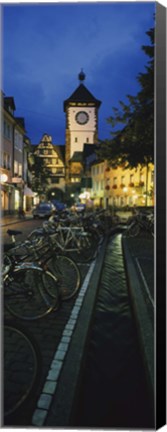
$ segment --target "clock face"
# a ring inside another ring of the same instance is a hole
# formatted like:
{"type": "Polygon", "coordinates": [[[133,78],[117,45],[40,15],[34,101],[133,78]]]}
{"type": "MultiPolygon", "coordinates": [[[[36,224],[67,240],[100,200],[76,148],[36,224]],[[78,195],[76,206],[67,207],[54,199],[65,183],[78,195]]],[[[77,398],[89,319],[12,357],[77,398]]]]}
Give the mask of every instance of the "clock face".
{"type": "Polygon", "coordinates": [[[75,117],[76,120],[78,124],[83,125],[87,123],[89,119],[89,117],[87,113],[88,112],[82,111],[81,111],[77,113],[75,117]]]}

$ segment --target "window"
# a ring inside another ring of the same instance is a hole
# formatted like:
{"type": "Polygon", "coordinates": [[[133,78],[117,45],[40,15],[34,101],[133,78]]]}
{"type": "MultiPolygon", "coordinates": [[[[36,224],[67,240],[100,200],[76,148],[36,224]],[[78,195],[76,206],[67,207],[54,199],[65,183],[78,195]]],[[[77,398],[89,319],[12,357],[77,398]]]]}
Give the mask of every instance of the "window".
{"type": "Polygon", "coordinates": [[[51,180],[52,183],[58,184],[59,182],[59,178],[55,177],[52,177],[51,180]]]}
{"type": "Polygon", "coordinates": [[[56,168],[52,168],[51,171],[54,175],[56,172],[56,168]]]}
{"type": "Polygon", "coordinates": [[[23,136],[16,130],[15,129],[14,136],[14,142],[15,148],[16,148],[20,151],[24,150],[23,149],[23,136]]]}
{"type": "Polygon", "coordinates": [[[134,179],[134,175],[132,173],[130,176],[130,183],[133,183],[134,179]]]}
{"type": "Polygon", "coordinates": [[[125,176],[121,176],[121,183],[124,184],[125,178],[125,176]]]}
{"type": "Polygon", "coordinates": [[[18,175],[21,176],[22,176],[22,164],[18,164],[18,175]]]}
{"type": "Polygon", "coordinates": [[[89,138],[86,138],[86,143],[89,143],[89,138]]]}
{"type": "Polygon", "coordinates": [[[14,176],[17,175],[18,175],[18,162],[16,161],[14,161],[14,176]]]}
{"type": "Polygon", "coordinates": [[[7,158],[7,169],[10,169],[11,167],[11,157],[8,153],[7,158]]]}
{"type": "Polygon", "coordinates": [[[80,179],[75,177],[72,177],[71,180],[71,182],[76,183],[76,182],[80,182],[80,179]]]}
{"type": "Polygon", "coordinates": [[[5,119],[4,121],[4,135],[7,139],[11,140],[12,130],[10,122],[9,124],[5,119]]]}
{"type": "Polygon", "coordinates": [[[53,158],[55,159],[51,159],[51,163],[54,165],[57,165],[58,163],[58,158],[53,158]]]}
{"type": "Polygon", "coordinates": [[[78,138],[76,136],[75,138],[75,142],[78,142],[78,138]]]}
{"type": "Polygon", "coordinates": [[[140,176],[140,182],[143,182],[144,180],[144,175],[141,171],[140,176]]]}
{"type": "Polygon", "coordinates": [[[113,182],[114,185],[116,185],[117,181],[117,177],[114,177],[113,182]]]}
{"type": "Polygon", "coordinates": [[[6,153],[4,151],[3,158],[3,167],[6,168],[6,153]]]}

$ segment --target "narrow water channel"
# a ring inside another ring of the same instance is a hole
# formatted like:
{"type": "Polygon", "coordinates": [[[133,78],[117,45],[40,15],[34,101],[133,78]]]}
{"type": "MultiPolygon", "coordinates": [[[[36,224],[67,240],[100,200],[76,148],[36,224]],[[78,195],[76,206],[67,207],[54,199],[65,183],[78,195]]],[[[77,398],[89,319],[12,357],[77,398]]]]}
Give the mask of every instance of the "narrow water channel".
{"type": "Polygon", "coordinates": [[[92,326],[86,359],[84,363],[82,378],[79,389],[77,407],[72,422],[72,426],[76,427],[113,428],[154,428],[153,409],[151,403],[139,347],[134,318],[131,309],[122,254],[121,235],[117,234],[109,242],[105,258],[96,306],[92,326]]]}

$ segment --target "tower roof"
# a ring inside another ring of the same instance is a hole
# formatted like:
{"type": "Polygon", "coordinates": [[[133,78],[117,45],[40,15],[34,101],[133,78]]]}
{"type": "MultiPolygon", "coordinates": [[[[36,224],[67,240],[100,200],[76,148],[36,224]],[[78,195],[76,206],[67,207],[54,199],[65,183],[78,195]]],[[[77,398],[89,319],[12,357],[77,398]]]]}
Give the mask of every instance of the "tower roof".
{"type": "Polygon", "coordinates": [[[72,102],[90,103],[92,102],[99,108],[101,104],[101,101],[95,98],[91,93],[85,86],[84,84],[80,84],[77,88],[72,94],[69,98],[64,101],[64,111],[66,111],[66,109],[69,103],[72,102]]]}

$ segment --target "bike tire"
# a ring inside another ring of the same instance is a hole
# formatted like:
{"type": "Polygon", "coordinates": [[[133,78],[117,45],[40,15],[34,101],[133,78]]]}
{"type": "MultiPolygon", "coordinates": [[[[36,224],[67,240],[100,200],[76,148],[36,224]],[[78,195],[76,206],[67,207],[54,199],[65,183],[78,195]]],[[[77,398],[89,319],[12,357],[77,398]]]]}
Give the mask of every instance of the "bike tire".
{"type": "Polygon", "coordinates": [[[20,324],[12,321],[5,321],[3,331],[3,345],[4,349],[3,352],[4,356],[3,361],[3,386],[4,396],[3,400],[4,410],[4,423],[7,424],[9,418],[20,409],[22,410],[25,402],[31,401],[31,397],[37,389],[40,381],[42,366],[42,360],[38,344],[31,333],[20,324]]]}
{"type": "Polygon", "coordinates": [[[33,268],[14,270],[13,275],[13,280],[10,281],[10,277],[5,281],[4,292],[4,298],[5,306],[10,313],[20,319],[32,321],[43,317],[50,313],[53,309],[55,310],[58,306],[59,298],[59,294],[57,284],[55,278],[49,271],[31,267],[33,268]],[[50,296],[48,288],[50,286],[54,287],[54,298],[50,296]]]}
{"type": "Polygon", "coordinates": [[[130,226],[129,229],[129,236],[132,237],[137,237],[135,236],[139,235],[140,231],[140,226],[138,224],[134,224],[130,226]]]}
{"type": "Polygon", "coordinates": [[[78,250],[79,251],[77,251],[70,253],[71,258],[77,263],[86,263],[91,261],[94,257],[97,250],[98,242],[95,237],[92,233],[88,233],[87,235],[81,238],[80,239],[80,246],[78,250]]]}
{"type": "MultiPolygon", "coordinates": [[[[47,265],[49,265],[51,270],[57,279],[60,292],[61,299],[64,300],[68,300],[75,296],[79,289],[81,284],[81,276],[79,268],[75,262],[75,261],[65,255],[54,255],[47,263],[47,265]]],[[[50,292],[50,296],[55,294],[50,292]]]]}
{"type": "Polygon", "coordinates": [[[42,234],[43,233],[43,229],[41,228],[34,230],[27,236],[27,240],[29,240],[34,247],[37,246],[37,247],[42,245],[44,241],[44,238],[42,234]]]}

